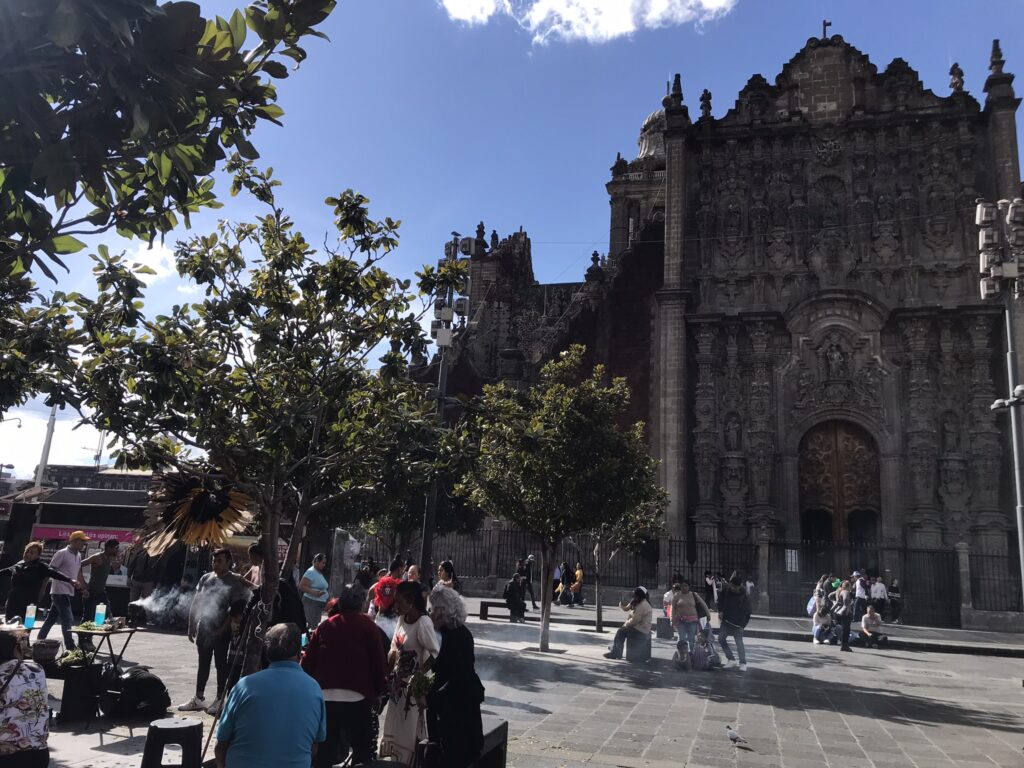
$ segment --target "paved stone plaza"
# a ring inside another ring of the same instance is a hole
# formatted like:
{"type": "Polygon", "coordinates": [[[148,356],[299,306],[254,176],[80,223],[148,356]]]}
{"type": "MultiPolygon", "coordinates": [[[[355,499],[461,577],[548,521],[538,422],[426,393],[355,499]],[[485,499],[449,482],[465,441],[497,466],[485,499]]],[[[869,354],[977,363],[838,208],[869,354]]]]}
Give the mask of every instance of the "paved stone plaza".
{"type": "MultiPolygon", "coordinates": [[[[672,644],[656,640],[651,668],[640,669],[600,658],[609,639],[583,630],[555,630],[551,636],[558,653],[543,655],[527,649],[537,643],[536,627],[472,621],[470,626],[477,638],[477,668],[487,688],[485,711],[510,721],[510,766],[517,768],[573,768],[600,765],[660,768],[691,766],[754,768],[866,768],[870,766],[1001,766],[1017,768],[1024,764],[1024,662],[1017,659],[860,649],[841,655],[836,648],[780,640],[750,640],[748,672],[677,673],[669,663],[672,644]],[[750,743],[750,750],[735,750],[726,739],[724,724],[733,723],[750,743]]],[[[145,739],[146,725],[110,727],[101,723],[86,733],[54,732],[52,765],[97,768],[137,766],[145,739]]],[[[127,659],[150,665],[167,683],[175,704],[188,698],[194,685],[195,649],[181,635],[149,633],[134,638],[127,659]]],[[[59,696],[62,683],[53,680],[50,690],[59,696]]]]}

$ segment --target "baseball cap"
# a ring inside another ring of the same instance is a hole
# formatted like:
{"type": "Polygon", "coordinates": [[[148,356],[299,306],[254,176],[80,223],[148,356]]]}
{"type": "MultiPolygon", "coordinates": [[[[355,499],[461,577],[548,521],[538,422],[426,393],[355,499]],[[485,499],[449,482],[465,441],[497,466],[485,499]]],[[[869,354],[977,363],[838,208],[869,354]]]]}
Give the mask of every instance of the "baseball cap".
{"type": "Polygon", "coordinates": [[[857,577],[858,579],[861,575],[861,572],[859,571],[854,571],[852,575],[853,577],[857,577]]]}
{"type": "Polygon", "coordinates": [[[76,530],[69,535],[68,540],[71,541],[81,540],[84,541],[88,541],[91,539],[84,532],[80,530],[76,530]]]}

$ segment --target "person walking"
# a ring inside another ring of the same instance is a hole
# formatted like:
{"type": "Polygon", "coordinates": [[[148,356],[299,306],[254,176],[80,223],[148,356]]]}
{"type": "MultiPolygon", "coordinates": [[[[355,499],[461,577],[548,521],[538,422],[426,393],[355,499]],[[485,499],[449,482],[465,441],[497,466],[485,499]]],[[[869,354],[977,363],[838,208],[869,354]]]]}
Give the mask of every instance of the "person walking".
{"type": "Polygon", "coordinates": [[[251,588],[240,576],[231,572],[232,556],[230,550],[223,548],[214,551],[212,559],[213,571],[203,575],[199,582],[189,610],[188,640],[196,645],[198,656],[197,682],[194,697],[187,702],[178,706],[178,711],[206,711],[214,716],[219,713],[229,674],[228,657],[232,637],[231,620],[232,611],[241,613],[252,595],[251,588]],[[211,660],[216,670],[216,696],[213,704],[206,706],[205,691],[210,674],[211,660]]]}
{"type": "Polygon", "coordinates": [[[74,579],[42,562],[43,542],[33,541],[26,545],[23,551],[23,559],[4,570],[12,574],[10,588],[5,607],[5,620],[10,623],[18,619],[24,619],[28,605],[38,603],[43,585],[48,578],[71,585],[80,586],[74,579]]]}
{"type": "Polygon", "coordinates": [[[332,615],[313,632],[301,663],[302,668],[317,681],[321,688],[326,707],[327,727],[326,738],[317,753],[313,768],[328,768],[347,759],[349,749],[355,765],[372,761],[375,747],[372,724],[377,703],[387,689],[386,655],[380,637],[380,630],[362,610],[368,594],[358,583],[343,587],[332,607],[332,615]]]}
{"type": "Polygon", "coordinates": [[[850,631],[854,609],[854,598],[850,581],[842,581],[839,588],[829,595],[829,599],[834,603],[833,614],[838,618],[840,626],[839,630],[840,634],[841,651],[848,652],[852,651],[849,644],[850,636],[850,631]]]}
{"type": "Polygon", "coordinates": [[[638,586],[635,590],[632,598],[629,603],[620,603],[620,609],[627,611],[629,615],[623,625],[617,631],[610,650],[604,654],[604,658],[615,659],[621,659],[628,637],[640,641],[650,638],[650,633],[653,621],[653,609],[650,603],[648,591],[644,586],[638,586]]]}
{"type": "Polygon", "coordinates": [[[522,577],[523,583],[524,595],[528,593],[530,597],[532,607],[535,611],[538,608],[533,588],[533,573],[535,566],[535,557],[531,554],[526,559],[521,568],[516,568],[522,577]]]}
{"type": "Polygon", "coordinates": [[[226,700],[217,731],[215,754],[217,768],[251,768],[255,766],[273,766],[277,768],[309,768],[318,751],[316,745],[327,738],[327,717],[324,699],[319,684],[299,666],[302,633],[295,624],[280,623],[268,628],[264,638],[264,652],[270,664],[266,669],[244,677],[233,687],[226,700]]]}
{"type": "Polygon", "coordinates": [[[715,601],[716,594],[715,583],[711,570],[706,570],[704,574],[704,597],[706,605],[718,607],[715,601]]]}
{"type": "Polygon", "coordinates": [[[439,639],[440,650],[431,668],[434,678],[426,696],[427,730],[430,741],[437,744],[440,749],[439,764],[449,768],[467,768],[479,757],[483,744],[481,705],[484,699],[484,688],[475,671],[474,639],[466,624],[466,608],[462,597],[452,590],[435,588],[431,594],[430,605],[430,617],[439,639]]]}
{"type": "Polygon", "coordinates": [[[673,584],[670,613],[673,628],[678,632],[679,637],[677,648],[680,660],[687,659],[696,642],[696,637],[700,627],[700,619],[710,616],[709,609],[705,601],[697,593],[692,591],[688,580],[684,579],[679,582],[673,584]]]}
{"type": "Polygon", "coordinates": [[[750,602],[741,580],[735,573],[726,586],[718,595],[719,611],[719,640],[727,660],[726,667],[735,666],[735,661],[728,642],[729,636],[735,639],[740,671],[746,671],[747,667],[743,632],[751,616],[750,602]]]}
{"type": "Polygon", "coordinates": [[[852,620],[858,622],[861,620],[868,602],[868,588],[867,583],[860,571],[855,571],[852,576],[852,580],[854,591],[854,607],[852,620]]]}
{"type": "MultiPolygon", "coordinates": [[[[403,765],[410,766],[415,756],[416,746],[427,733],[422,701],[410,690],[410,683],[418,676],[430,671],[440,649],[432,621],[427,614],[427,605],[418,586],[403,582],[397,589],[395,600],[399,621],[391,644],[389,664],[393,672],[390,694],[379,752],[381,758],[391,757],[403,765]]],[[[433,589],[451,589],[442,583],[433,589]]]]}
{"type": "MultiPolygon", "coordinates": [[[[88,582],[88,595],[83,608],[83,621],[93,621],[95,614],[96,607],[101,604],[109,605],[109,601],[106,591],[106,585],[110,573],[120,567],[120,561],[119,543],[117,539],[109,539],[104,542],[103,549],[82,561],[82,567],[91,567],[88,582]]],[[[89,651],[95,650],[91,639],[88,635],[79,635],[80,646],[89,651]]]]}
{"type": "MultiPolygon", "coordinates": [[[[90,539],[83,531],[77,530],[69,535],[67,546],[55,553],[48,567],[63,574],[69,581],[53,580],[50,587],[51,601],[51,608],[38,636],[38,640],[46,639],[55,622],[60,619],[65,651],[76,650],[71,630],[74,621],[71,604],[76,588],[81,588],[83,580],[81,562],[81,554],[90,539]]],[[[88,591],[83,589],[83,595],[88,598],[88,591]]]]}
{"type": "Polygon", "coordinates": [[[313,559],[311,566],[303,575],[297,587],[302,595],[303,606],[309,631],[314,630],[320,623],[323,613],[325,604],[329,596],[329,585],[323,574],[326,564],[326,556],[322,554],[316,554],[313,559]]]}
{"type": "Polygon", "coordinates": [[[583,585],[584,583],[584,572],[581,563],[577,562],[575,567],[573,583],[569,586],[573,605],[584,606],[584,601],[583,585]]]}
{"type": "Polygon", "coordinates": [[[886,606],[889,598],[887,588],[883,581],[881,576],[877,576],[871,586],[870,591],[871,602],[879,616],[884,616],[886,606]]]}
{"type": "Polygon", "coordinates": [[[462,585],[456,574],[454,565],[451,559],[447,559],[440,564],[437,570],[438,582],[442,585],[453,589],[462,594],[462,585]]]}

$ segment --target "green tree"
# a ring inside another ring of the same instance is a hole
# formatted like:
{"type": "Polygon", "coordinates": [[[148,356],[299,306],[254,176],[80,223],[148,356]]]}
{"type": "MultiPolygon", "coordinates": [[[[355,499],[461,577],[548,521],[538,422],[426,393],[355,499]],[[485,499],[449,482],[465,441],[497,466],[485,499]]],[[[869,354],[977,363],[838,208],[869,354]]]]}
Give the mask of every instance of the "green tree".
{"type": "Polygon", "coordinates": [[[316,29],[333,10],[336,0],[258,0],[229,18],[204,18],[197,3],[147,0],[6,0],[0,7],[0,163],[0,391],[0,411],[45,388],[48,378],[67,372],[70,339],[62,311],[51,306],[28,276],[35,268],[54,279],[53,266],[66,267],[64,259],[86,247],[79,237],[111,232],[152,241],[202,209],[218,207],[211,175],[228,150],[252,159],[259,156],[248,137],[260,121],[278,122],[283,113],[273,81],[288,77],[287,63],[303,61],[307,53],[300,45],[307,36],[324,36],[316,29]]]}
{"type": "MultiPolygon", "coordinates": [[[[247,189],[270,211],[252,223],[221,223],[216,232],[177,243],[178,272],[193,279],[205,292],[202,300],[151,319],[142,315],[142,282],[122,260],[103,249],[95,256],[97,281],[102,291],[96,300],[66,296],[80,318],[83,351],[73,387],[63,396],[90,415],[89,420],[121,441],[125,460],[221,477],[256,499],[262,535],[273,552],[284,513],[296,514],[291,559],[307,518],[336,506],[373,483],[388,450],[379,435],[401,435],[416,395],[410,386],[401,383],[407,356],[423,354],[426,344],[407,282],[390,277],[377,263],[397,245],[398,221],[370,219],[365,198],[350,191],[329,200],[341,246],[317,254],[274,200],[275,181],[236,156],[229,164],[237,189],[247,189]],[[368,370],[367,358],[385,348],[378,371],[368,370]],[[168,438],[194,450],[188,458],[171,450],[168,438]]],[[[452,264],[440,273],[424,269],[419,285],[429,293],[446,280],[462,281],[462,266],[452,264]]],[[[277,559],[268,558],[263,600],[271,602],[277,589],[277,559]]]]}
{"type": "Polygon", "coordinates": [[[641,527],[648,531],[651,520],[660,516],[665,496],[656,483],[656,463],[647,452],[641,422],[624,429],[619,427],[630,398],[627,381],[618,377],[607,384],[605,369],[597,365],[589,376],[584,369],[585,349],[575,345],[542,369],[539,385],[523,391],[501,384],[486,387],[471,426],[479,441],[478,454],[461,487],[472,503],[491,516],[503,518],[540,537],[542,544],[542,606],[540,650],[548,651],[552,595],[550,590],[556,553],[563,539],[577,533],[596,531],[607,538],[625,538],[641,527]]]}

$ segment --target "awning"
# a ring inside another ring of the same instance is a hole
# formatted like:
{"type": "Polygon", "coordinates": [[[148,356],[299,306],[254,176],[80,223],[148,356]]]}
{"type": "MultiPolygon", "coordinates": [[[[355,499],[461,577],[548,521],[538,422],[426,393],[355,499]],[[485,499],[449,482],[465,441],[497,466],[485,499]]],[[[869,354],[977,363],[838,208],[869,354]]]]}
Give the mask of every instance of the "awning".
{"type": "Polygon", "coordinates": [[[32,529],[31,539],[36,540],[52,540],[56,539],[65,540],[76,530],[82,530],[90,539],[101,541],[114,538],[124,545],[132,542],[136,532],[132,529],[103,527],[79,528],[68,526],[55,526],[35,525],[32,529]]]}

